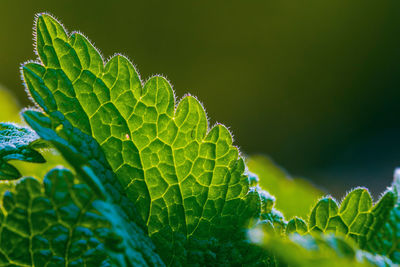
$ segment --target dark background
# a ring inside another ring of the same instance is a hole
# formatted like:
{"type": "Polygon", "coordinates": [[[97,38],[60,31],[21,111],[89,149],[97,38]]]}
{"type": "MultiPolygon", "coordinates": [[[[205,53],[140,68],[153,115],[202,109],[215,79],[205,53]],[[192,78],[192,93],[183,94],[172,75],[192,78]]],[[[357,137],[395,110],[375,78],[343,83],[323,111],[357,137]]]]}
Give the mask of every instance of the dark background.
{"type": "Polygon", "coordinates": [[[79,30],[89,37],[107,58],[119,51],[131,58],[145,80],[153,74],[163,74],[171,81],[179,99],[188,91],[204,103],[212,124],[218,121],[229,126],[235,136],[235,142],[246,155],[261,153],[268,155],[294,175],[306,177],[338,196],[355,185],[366,185],[376,195],[390,184],[394,168],[400,165],[400,127],[399,123],[400,81],[400,2],[396,1],[294,1],[187,1],[36,1],[0,0],[0,83],[13,92],[24,106],[29,104],[20,79],[19,64],[35,57],[32,46],[32,27],[35,13],[46,11],[60,19],[70,31],[79,30]]]}

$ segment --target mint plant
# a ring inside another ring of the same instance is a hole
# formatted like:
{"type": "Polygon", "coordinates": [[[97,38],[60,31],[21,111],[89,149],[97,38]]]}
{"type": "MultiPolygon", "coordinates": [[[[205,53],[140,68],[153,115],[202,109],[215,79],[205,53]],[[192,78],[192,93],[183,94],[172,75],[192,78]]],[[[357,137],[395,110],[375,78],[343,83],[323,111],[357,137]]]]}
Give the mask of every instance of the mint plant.
{"type": "Polygon", "coordinates": [[[210,127],[203,107],[196,98],[187,95],[177,103],[170,83],[162,76],[154,76],[144,83],[130,61],[122,55],[116,55],[105,63],[99,52],[82,34],[75,32],[69,34],[60,23],[47,13],[37,16],[35,32],[38,61],[23,64],[22,73],[26,88],[38,109],[24,109],[21,114],[29,127],[1,123],[0,134],[0,179],[16,180],[3,195],[0,217],[0,264],[7,266],[267,266],[279,266],[287,264],[314,264],[315,249],[326,255],[325,262],[334,260],[365,266],[399,263],[397,232],[400,223],[398,219],[398,189],[393,185],[374,206],[368,192],[361,188],[351,191],[339,207],[332,198],[323,198],[315,206],[309,217],[308,224],[298,217],[287,222],[281,212],[274,208],[274,198],[259,186],[257,177],[247,171],[245,162],[232,142],[232,136],[225,126],[220,124],[210,127]],[[73,169],[58,167],[50,171],[44,178],[21,177],[18,169],[9,164],[10,159],[41,163],[45,160],[38,149],[44,147],[58,151],[73,169]],[[285,259],[284,251],[293,248],[293,255],[302,255],[301,249],[309,251],[308,257],[292,257],[285,259]],[[333,242],[344,244],[330,249],[323,248],[333,242]],[[306,242],[315,244],[312,248],[300,246],[306,242]]]}

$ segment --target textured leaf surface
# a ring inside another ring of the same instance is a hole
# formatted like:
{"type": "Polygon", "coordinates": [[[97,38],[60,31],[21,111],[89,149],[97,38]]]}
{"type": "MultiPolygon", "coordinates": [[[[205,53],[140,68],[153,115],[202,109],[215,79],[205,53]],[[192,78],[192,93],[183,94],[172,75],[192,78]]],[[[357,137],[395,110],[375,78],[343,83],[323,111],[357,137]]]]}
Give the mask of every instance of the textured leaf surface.
{"type": "MultiPolygon", "coordinates": [[[[262,194],[263,201],[261,218],[263,219],[256,224],[249,230],[248,235],[250,240],[261,247],[270,255],[269,259],[273,259],[273,261],[268,262],[267,266],[300,266],[309,267],[330,266],[334,267],[339,266],[345,267],[360,266],[360,267],[375,266],[383,267],[396,266],[389,257],[384,254],[370,253],[359,248],[355,241],[359,242],[361,238],[348,238],[353,236],[342,232],[334,227],[324,230],[324,231],[309,227],[305,221],[300,218],[296,217],[285,223],[283,217],[277,216],[272,216],[277,213],[273,208],[274,200],[266,193],[262,194]]],[[[325,223],[329,223],[326,213],[333,211],[334,215],[338,210],[331,207],[326,210],[321,210],[319,214],[313,215],[316,212],[313,210],[311,215],[309,224],[311,225],[312,216],[316,216],[325,223]]],[[[330,198],[325,198],[318,202],[317,207],[327,199],[330,198]]],[[[367,227],[373,224],[367,223],[362,226],[367,227]]],[[[380,205],[376,203],[375,208],[380,205]]],[[[372,231],[373,227],[369,230],[372,231]]]]}
{"type": "Polygon", "coordinates": [[[181,257],[182,252],[176,243],[191,237],[203,239],[212,236],[229,240],[227,233],[233,232],[252,216],[257,215],[258,205],[251,204],[257,202],[259,198],[257,192],[250,194],[248,178],[244,174],[244,164],[232,142],[232,138],[228,130],[220,124],[209,129],[204,109],[196,99],[190,96],[183,98],[176,107],[174,93],[169,83],[164,78],[156,76],[150,79],[143,86],[134,67],[125,57],[118,55],[110,59],[105,66],[99,53],[83,35],[74,32],[69,36],[61,25],[51,17],[45,14],[38,17],[36,26],[37,50],[41,63],[26,63],[23,68],[23,76],[30,93],[37,103],[51,118],[66,119],[76,129],[96,140],[127,195],[134,203],[147,227],[149,234],[155,242],[167,263],[173,262],[175,257],[181,257]]]}
{"type": "Polygon", "coordinates": [[[5,266],[142,266],[159,266],[163,264],[153,250],[153,245],[134,224],[130,223],[118,207],[107,202],[99,200],[87,185],[77,183],[72,173],[65,169],[54,169],[47,174],[42,184],[33,178],[22,178],[15,188],[5,193],[3,199],[3,208],[0,212],[1,227],[0,232],[0,265],[5,266]]]}
{"type": "MultiPolygon", "coordinates": [[[[106,161],[99,146],[95,140],[74,127],[58,113],[51,117],[35,111],[26,111],[23,115],[25,119],[42,138],[52,143],[57,149],[63,153],[72,166],[74,166],[78,172],[81,172],[85,165],[91,166],[100,179],[102,184],[104,184],[106,189],[114,198],[114,202],[119,205],[129,214],[134,217],[133,220],[138,221],[136,218],[129,201],[123,199],[125,197],[118,183],[106,161]],[[60,115],[60,118],[56,118],[55,115],[60,115]]],[[[264,251],[256,246],[249,244],[245,237],[244,229],[233,232],[229,235],[229,239],[224,242],[214,237],[203,240],[192,238],[187,242],[179,245],[177,249],[181,254],[182,259],[179,263],[185,266],[189,265],[212,266],[233,266],[245,264],[247,266],[257,266],[271,261],[264,251]]],[[[265,209],[272,210],[272,203],[268,202],[269,208],[264,205],[265,209]]],[[[257,206],[258,202],[250,204],[257,206]]]]}
{"type": "Polygon", "coordinates": [[[394,208],[391,210],[389,218],[385,224],[377,234],[369,241],[366,248],[372,252],[376,253],[390,257],[393,262],[400,264],[400,170],[396,169],[394,181],[391,190],[397,195],[397,200],[394,208]]]}
{"type": "Polygon", "coordinates": [[[17,160],[38,163],[42,163],[46,161],[41,154],[35,150],[35,146],[40,147],[38,140],[39,138],[37,134],[28,128],[9,123],[0,123],[0,180],[10,180],[20,178],[21,176],[20,172],[15,167],[7,162],[11,160],[17,160]]]}
{"type": "Polygon", "coordinates": [[[373,205],[371,196],[365,188],[357,188],[352,191],[345,197],[340,206],[331,198],[323,198],[316,204],[311,213],[309,220],[309,231],[328,232],[332,231],[353,238],[361,248],[364,248],[367,244],[376,234],[386,222],[390,213],[394,206],[396,198],[395,194],[389,190],[384,194],[377,204],[373,205]]]}

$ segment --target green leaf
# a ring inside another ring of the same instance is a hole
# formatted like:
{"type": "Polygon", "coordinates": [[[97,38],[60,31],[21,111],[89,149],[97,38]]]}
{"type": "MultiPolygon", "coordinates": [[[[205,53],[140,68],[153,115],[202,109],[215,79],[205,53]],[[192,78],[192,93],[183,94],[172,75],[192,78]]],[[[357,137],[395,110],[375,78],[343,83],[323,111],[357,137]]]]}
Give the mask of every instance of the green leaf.
{"type": "MultiPolygon", "coordinates": [[[[140,224],[140,221],[135,218],[135,213],[129,201],[124,200],[125,197],[116,179],[110,169],[104,157],[100,148],[94,139],[75,128],[58,113],[61,119],[50,117],[34,111],[26,111],[23,115],[25,119],[43,139],[52,143],[57,149],[63,153],[72,166],[74,166],[78,173],[81,173],[86,182],[93,185],[97,192],[103,192],[104,190],[98,188],[98,183],[94,183],[90,181],[91,177],[86,177],[84,172],[85,166],[91,166],[101,182],[100,187],[103,183],[106,190],[113,199],[115,203],[123,208],[125,212],[133,216],[133,221],[140,224]]],[[[254,264],[261,263],[269,260],[265,253],[254,245],[250,245],[245,238],[244,230],[231,233],[228,240],[224,242],[214,237],[204,240],[192,238],[187,242],[179,245],[182,255],[186,256],[186,259],[182,259],[182,265],[198,264],[203,265],[211,264],[218,265],[229,265],[254,264]]],[[[258,205],[258,202],[251,205],[258,205]]]]}
{"type": "Polygon", "coordinates": [[[121,266],[162,266],[162,262],[154,251],[153,245],[140,228],[128,220],[120,208],[108,202],[99,200],[89,187],[84,184],[79,184],[73,174],[66,169],[58,168],[48,172],[42,184],[33,178],[24,178],[12,189],[4,194],[2,209],[0,213],[1,226],[0,231],[0,264],[10,266],[121,266]]]}
{"type": "Polygon", "coordinates": [[[277,234],[283,234],[286,227],[286,222],[282,213],[274,208],[275,202],[275,198],[267,192],[262,190],[258,186],[258,191],[260,195],[261,199],[261,211],[259,219],[256,225],[261,225],[265,231],[277,234]]]}
{"type": "Polygon", "coordinates": [[[275,255],[276,260],[279,262],[279,266],[320,267],[318,266],[331,267],[335,267],[339,266],[344,267],[369,267],[374,266],[385,267],[394,266],[390,259],[378,255],[374,255],[364,251],[359,250],[355,244],[348,239],[340,235],[326,234],[301,235],[297,234],[290,235],[286,238],[270,234],[258,228],[253,228],[249,233],[250,238],[256,243],[266,250],[275,255]]]}
{"type": "MultiPolygon", "coordinates": [[[[81,133],[93,137],[100,146],[108,163],[130,200],[134,202],[141,217],[146,224],[149,233],[166,263],[172,264],[184,257],[182,249],[187,239],[206,239],[213,237],[230,240],[232,233],[236,231],[259,212],[259,197],[256,191],[249,192],[248,176],[244,175],[245,167],[237,149],[233,146],[230,132],[222,125],[218,124],[209,129],[205,112],[201,104],[192,96],[186,96],[177,104],[170,84],[162,77],[156,76],[151,78],[143,85],[133,65],[123,56],[117,55],[110,59],[105,66],[99,53],[84,36],[78,33],[73,33],[69,36],[61,24],[48,15],[43,14],[38,17],[36,27],[37,52],[42,63],[26,63],[22,70],[25,82],[33,98],[49,117],[27,112],[25,117],[32,117],[27,122],[37,131],[41,122],[57,134],[48,138],[55,140],[62,127],[58,129],[51,124],[65,125],[65,120],[71,124],[71,129],[79,129],[81,133]]],[[[44,127],[40,134],[43,139],[47,132],[44,127]]],[[[62,136],[63,140],[73,138],[70,136],[62,136]]],[[[64,148],[72,149],[65,141],[64,148]]],[[[83,160],[84,156],[80,156],[75,161],[83,160]]]]}
{"type": "Polygon", "coordinates": [[[70,124],[60,112],[55,112],[51,118],[37,111],[26,110],[23,114],[24,118],[38,134],[42,139],[47,141],[60,151],[65,158],[75,169],[82,179],[96,192],[98,196],[103,196],[105,191],[109,194],[114,204],[121,206],[131,220],[144,227],[143,221],[139,217],[133,204],[127,197],[125,192],[112,171],[100,147],[95,140],[70,124]],[[96,181],[89,176],[85,170],[88,166],[91,168],[98,180],[96,181]]]}
{"type": "Polygon", "coordinates": [[[339,207],[335,200],[329,197],[321,199],[314,207],[309,218],[309,223],[308,227],[310,232],[333,232],[345,235],[354,239],[362,249],[367,245],[367,244],[376,234],[386,222],[390,213],[394,206],[396,198],[395,194],[391,190],[387,191],[377,203],[373,205],[371,196],[366,188],[356,188],[346,196],[339,207]]]}
{"type": "Polygon", "coordinates": [[[323,192],[304,179],[291,177],[287,172],[278,166],[270,159],[264,156],[258,155],[249,157],[246,161],[246,163],[250,171],[258,176],[259,183],[262,189],[266,190],[276,198],[276,208],[279,210],[289,219],[295,216],[303,217],[305,218],[316,201],[324,195],[323,192]],[[296,201],[292,201],[294,196],[296,196],[296,201]]]}
{"type": "Polygon", "coordinates": [[[400,264],[400,172],[398,168],[395,173],[394,181],[390,190],[396,194],[397,200],[395,206],[391,211],[388,220],[378,233],[369,241],[367,245],[367,249],[372,252],[387,256],[395,263],[400,264]]]}
{"type": "MultiPolygon", "coordinates": [[[[48,117],[37,111],[28,110],[23,113],[24,120],[36,131],[37,134],[44,140],[48,141],[56,148],[60,151],[65,158],[85,180],[86,183],[92,187],[99,196],[104,195],[98,184],[94,182],[92,178],[86,176],[84,170],[85,166],[89,166],[94,169],[96,174],[104,184],[109,183],[115,179],[106,160],[98,145],[91,137],[86,135],[79,130],[71,126],[71,124],[60,113],[55,114],[51,117],[48,117]],[[54,115],[59,115],[60,117],[58,118],[54,115]]],[[[119,189],[120,193],[123,191],[119,189]]]]}
{"type": "Polygon", "coordinates": [[[289,234],[297,233],[301,235],[305,234],[308,232],[308,228],[306,222],[300,218],[295,217],[288,222],[286,229],[286,233],[289,234]]]}
{"type": "Polygon", "coordinates": [[[42,145],[37,134],[28,128],[9,123],[0,123],[0,180],[13,180],[21,177],[20,172],[15,167],[7,162],[11,160],[17,160],[38,163],[42,163],[46,161],[41,154],[34,149],[42,146],[42,145]]]}

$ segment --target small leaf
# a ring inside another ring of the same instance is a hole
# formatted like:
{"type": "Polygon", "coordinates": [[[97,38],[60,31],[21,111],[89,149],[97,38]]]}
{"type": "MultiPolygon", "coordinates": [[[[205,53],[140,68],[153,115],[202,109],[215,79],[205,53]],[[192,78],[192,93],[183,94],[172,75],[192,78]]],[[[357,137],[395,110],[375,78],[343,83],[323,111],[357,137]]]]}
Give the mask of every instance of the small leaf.
{"type": "Polygon", "coordinates": [[[295,217],[288,222],[286,229],[286,233],[289,234],[297,233],[301,235],[302,235],[308,232],[308,230],[306,222],[300,218],[295,217]]]}
{"type": "Polygon", "coordinates": [[[9,123],[0,123],[0,180],[11,180],[20,178],[21,176],[20,172],[13,166],[7,162],[11,160],[17,160],[38,163],[43,163],[46,161],[41,154],[34,149],[44,145],[39,140],[39,136],[34,132],[28,128],[9,123]]]}
{"type": "Polygon", "coordinates": [[[396,196],[396,203],[394,207],[390,212],[389,218],[380,230],[371,239],[367,244],[367,249],[372,252],[387,256],[395,263],[400,264],[400,171],[398,168],[395,172],[394,180],[392,186],[389,190],[393,192],[396,196]]]}
{"type": "MultiPolygon", "coordinates": [[[[259,228],[250,229],[250,237],[253,231],[258,231],[255,235],[257,240],[254,240],[264,249],[275,256],[276,264],[266,266],[288,266],[311,267],[317,267],[322,266],[335,267],[339,266],[344,267],[373,267],[371,266],[384,267],[395,266],[389,258],[382,256],[369,253],[361,250],[350,240],[340,235],[326,234],[320,233],[301,235],[295,233],[291,234],[288,238],[284,238],[264,232],[260,233],[259,228]]],[[[290,222],[288,224],[294,224],[290,222]]]]}
{"type": "Polygon", "coordinates": [[[376,205],[372,206],[372,199],[368,191],[363,188],[357,188],[350,192],[345,198],[339,207],[333,199],[329,198],[323,198],[316,204],[311,213],[309,220],[309,232],[332,232],[345,235],[354,239],[362,249],[368,243],[382,227],[387,220],[392,209],[393,209],[396,197],[392,191],[387,191],[382,197],[376,205]]]}

